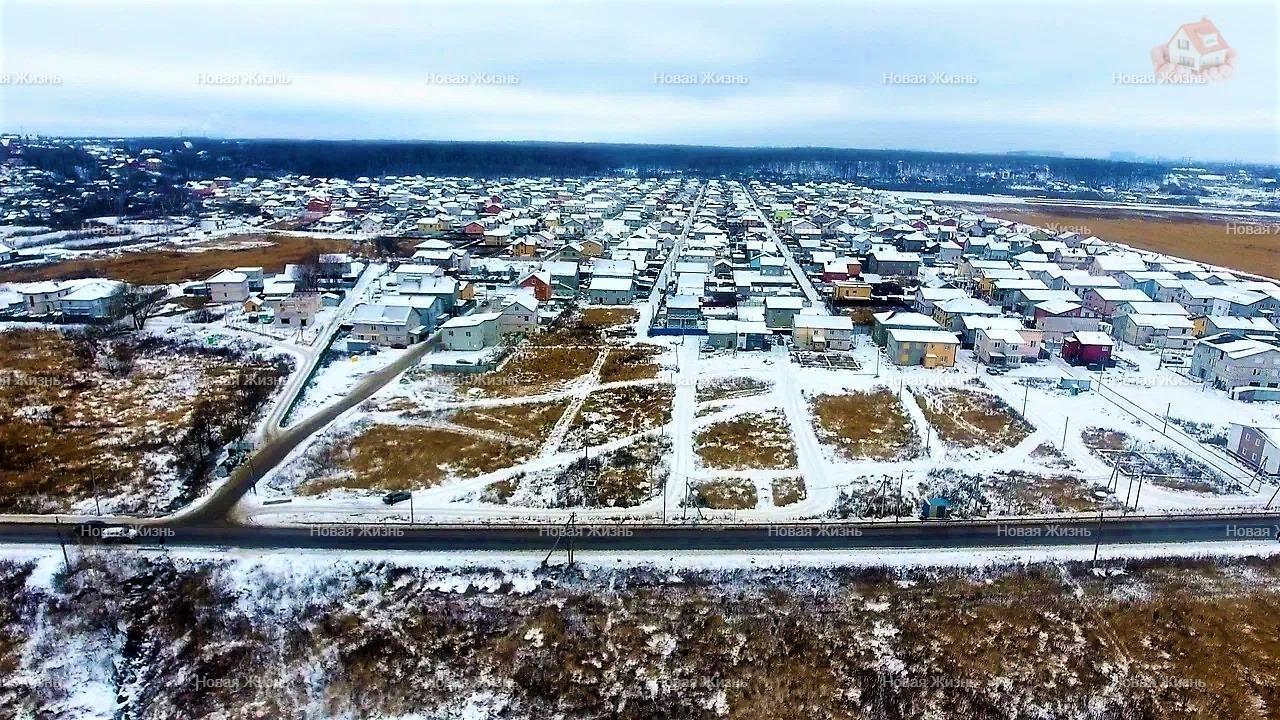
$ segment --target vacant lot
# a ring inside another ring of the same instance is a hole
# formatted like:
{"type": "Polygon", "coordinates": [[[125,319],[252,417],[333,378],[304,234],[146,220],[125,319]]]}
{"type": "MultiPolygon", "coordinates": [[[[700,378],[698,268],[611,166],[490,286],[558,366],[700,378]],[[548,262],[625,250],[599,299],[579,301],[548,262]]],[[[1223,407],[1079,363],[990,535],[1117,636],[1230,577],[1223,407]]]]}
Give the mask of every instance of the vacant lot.
{"type": "Polygon", "coordinates": [[[22,330],[0,333],[0,353],[4,366],[0,379],[0,510],[7,512],[41,512],[67,509],[98,495],[105,511],[152,512],[186,504],[202,491],[216,456],[225,444],[243,438],[287,372],[287,368],[227,352],[123,335],[22,330]]]}
{"type": "MultiPolygon", "coordinates": [[[[966,473],[963,468],[937,468],[920,484],[920,498],[943,497],[951,501],[950,515],[957,518],[966,518],[1089,512],[1097,512],[1100,503],[1092,494],[1097,487],[1072,474],[1029,472],[1015,470],[978,475],[966,473]]],[[[1106,498],[1100,504],[1109,509],[1118,506],[1114,499],[1106,498]]]]}
{"type": "Polygon", "coordinates": [[[525,507],[633,507],[653,498],[666,485],[669,473],[665,457],[671,448],[669,438],[660,436],[642,438],[633,443],[602,455],[580,458],[556,471],[533,474],[524,473],[492,483],[481,496],[483,501],[525,507]]]}
{"type": "Polygon", "coordinates": [[[630,324],[636,321],[640,315],[635,308],[614,308],[592,307],[582,311],[581,324],[588,327],[599,328],[613,327],[630,324]]]}
{"type": "Polygon", "coordinates": [[[490,372],[462,377],[458,386],[464,393],[489,397],[515,397],[541,394],[555,390],[589,372],[602,349],[587,347],[545,346],[526,344],[513,353],[496,369],[490,372]]]}
{"type": "Polygon", "coordinates": [[[728,478],[701,482],[694,490],[692,501],[696,506],[718,510],[737,510],[754,509],[758,503],[758,494],[755,484],[750,480],[739,478],[728,478]]]}
{"type": "Polygon", "coordinates": [[[1228,223],[1239,224],[1244,221],[1223,217],[1110,209],[1048,209],[1001,206],[985,206],[982,210],[994,216],[1044,227],[1060,227],[1136,247],[1280,279],[1280,240],[1274,233],[1250,234],[1228,232],[1228,223]]]}
{"type": "Polygon", "coordinates": [[[999,450],[1014,447],[1034,431],[1031,425],[1019,417],[998,397],[980,391],[949,388],[915,392],[915,400],[938,435],[943,441],[965,448],[984,448],[999,450]]]}
{"type": "Polygon", "coordinates": [[[462,410],[426,416],[420,424],[378,424],[367,427],[355,435],[317,446],[306,458],[306,480],[299,489],[300,494],[317,494],[337,488],[378,490],[383,491],[432,487],[451,477],[469,477],[517,465],[533,456],[567,406],[567,401],[462,410]]]}
{"type": "Polygon", "coordinates": [[[897,396],[889,389],[881,388],[868,392],[857,392],[844,395],[822,395],[815,399],[813,406],[816,430],[821,440],[837,447],[849,459],[900,460],[915,456],[919,450],[919,442],[912,424],[897,396]]]}
{"type": "Polygon", "coordinates": [[[100,259],[70,260],[32,268],[17,268],[0,271],[0,282],[16,282],[93,277],[106,277],[140,285],[176,283],[185,280],[202,280],[223,269],[247,266],[262,266],[266,272],[279,272],[285,264],[305,262],[319,253],[344,252],[351,243],[340,240],[257,235],[222,238],[205,246],[191,246],[185,249],[152,249],[136,252],[124,252],[100,259]],[[237,249],[218,249],[222,246],[232,247],[238,244],[245,246],[237,249]]]}
{"type": "Polygon", "coordinates": [[[664,352],[666,348],[642,344],[609,349],[609,354],[602,366],[600,381],[605,383],[656,378],[660,370],[660,365],[654,361],[656,357],[664,352]]]}
{"type": "Polygon", "coordinates": [[[807,490],[802,477],[796,476],[775,479],[772,484],[772,495],[774,506],[783,507],[802,501],[807,498],[807,490]]]}
{"type": "Polygon", "coordinates": [[[698,432],[695,439],[696,450],[703,465],[718,469],[787,469],[796,467],[796,456],[786,419],[780,411],[743,414],[733,419],[712,424],[698,432]]]}
{"type": "Polygon", "coordinates": [[[592,392],[583,405],[571,428],[562,449],[580,448],[584,445],[595,445],[660,427],[670,422],[674,395],[674,386],[667,384],[616,387],[592,392]]]}
{"type": "Polygon", "coordinates": [[[701,403],[707,403],[762,394],[771,388],[771,384],[762,380],[746,377],[731,377],[704,381],[699,382],[696,389],[696,402],[701,403]]]}

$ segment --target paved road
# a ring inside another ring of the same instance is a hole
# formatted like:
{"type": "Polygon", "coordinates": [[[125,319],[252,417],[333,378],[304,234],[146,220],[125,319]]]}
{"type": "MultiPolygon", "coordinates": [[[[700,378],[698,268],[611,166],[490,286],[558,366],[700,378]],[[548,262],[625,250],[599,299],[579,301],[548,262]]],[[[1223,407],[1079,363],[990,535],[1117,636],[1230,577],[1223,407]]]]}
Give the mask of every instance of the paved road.
{"type": "Polygon", "coordinates": [[[813,306],[824,314],[829,314],[825,300],[795,259],[790,250],[777,233],[768,215],[761,210],[756,199],[748,186],[743,185],[743,189],[756,212],[760,215],[767,231],[771,237],[798,283],[802,291],[813,306]]]}
{"type": "MultiPolygon", "coordinates": [[[[1244,540],[1275,540],[1280,529],[1280,514],[1271,513],[1248,516],[1210,515],[1178,518],[1136,517],[1095,518],[1052,520],[1012,520],[1005,522],[970,522],[958,521],[807,524],[785,523],[766,525],[655,525],[631,526],[616,524],[577,525],[570,531],[566,526],[510,525],[319,525],[280,527],[186,526],[169,529],[149,529],[154,535],[138,539],[140,545],[164,545],[168,547],[229,547],[251,549],[413,550],[418,551],[544,551],[571,535],[576,549],[607,551],[674,551],[678,550],[775,551],[818,549],[872,550],[876,549],[1025,548],[1134,543],[1172,543],[1244,540]]],[[[0,543],[55,543],[61,538],[81,543],[71,525],[10,524],[0,527],[0,543]]]]}
{"type": "Polygon", "coordinates": [[[674,243],[649,295],[648,302],[655,315],[660,296],[665,293],[670,275],[687,239],[697,212],[703,200],[708,184],[704,182],[700,187],[698,194],[689,210],[684,226],[680,235],[674,243]]]}

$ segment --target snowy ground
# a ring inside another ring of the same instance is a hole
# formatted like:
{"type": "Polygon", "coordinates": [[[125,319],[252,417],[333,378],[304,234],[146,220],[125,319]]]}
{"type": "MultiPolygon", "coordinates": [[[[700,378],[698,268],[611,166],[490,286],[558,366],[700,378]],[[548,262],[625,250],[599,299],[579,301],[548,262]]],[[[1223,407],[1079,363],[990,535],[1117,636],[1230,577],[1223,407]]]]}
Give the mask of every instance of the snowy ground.
{"type": "MultiPolygon", "coordinates": [[[[781,347],[767,352],[700,352],[697,338],[651,338],[647,342],[670,347],[661,377],[612,385],[674,383],[675,395],[670,423],[653,431],[615,438],[587,449],[591,457],[624,447],[646,437],[668,436],[672,445],[664,464],[671,471],[665,492],[633,508],[545,508],[483,503],[480,492],[497,481],[556,470],[582,457],[581,450],[541,453],[521,464],[477,477],[459,477],[414,493],[415,516],[421,521],[491,522],[562,519],[571,511],[582,518],[650,520],[696,516],[681,507],[690,488],[711,479],[744,478],[758,485],[760,501],[755,510],[701,511],[701,520],[769,521],[823,518],[832,513],[844,490],[887,475],[900,480],[905,497],[921,492],[930,472],[980,475],[1014,470],[1035,475],[1068,475],[1082,482],[1085,494],[1110,487],[1108,503],[1114,508],[1127,501],[1133,511],[1147,513],[1259,507],[1266,504],[1275,488],[1253,486],[1231,491],[1200,492],[1164,487],[1147,477],[1138,491],[1138,478],[1114,471],[1105,459],[1085,446],[1081,434],[1087,427],[1121,432],[1146,449],[1168,451],[1231,476],[1245,478],[1248,472],[1216,448],[1199,440],[1225,432],[1228,420],[1242,417],[1263,423],[1280,421],[1280,408],[1272,404],[1240,404],[1157,364],[1156,354],[1129,349],[1119,351],[1138,370],[1111,369],[1103,377],[1053,360],[1028,365],[1001,376],[988,375],[965,350],[954,369],[899,368],[877,358],[878,350],[865,335],[852,352],[861,370],[802,368],[781,347]],[[896,394],[915,428],[922,453],[904,461],[851,460],[818,439],[812,415],[812,400],[819,395],[871,390],[884,387],[896,394]],[[719,470],[702,467],[693,444],[698,430],[745,413],[781,412],[789,426],[806,497],[783,507],[774,507],[768,489],[777,478],[797,472],[781,470],[719,470]],[[1031,423],[1035,430],[1025,439],[1008,449],[960,448],[941,442],[914,400],[943,388],[958,388],[996,395],[1031,423]],[[764,393],[699,404],[695,395],[698,384],[733,378],[752,378],[770,384],[764,393]],[[1059,377],[1095,377],[1095,390],[1074,396],[1056,388],[1059,377]],[[1061,455],[1045,456],[1043,447],[1052,445],[1061,455]]],[[[278,494],[247,498],[242,513],[256,523],[323,520],[407,520],[408,505],[384,506],[376,492],[305,498],[278,494]],[[262,506],[262,499],[291,501],[262,506]]],[[[429,373],[412,380],[412,373],[373,396],[373,405],[410,401],[425,410],[529,404],[574,398],[609,385],[573,383],[561,389],[533,396],[481,398],[455,396],[448,381],[429,373]]],[[[324,369],[317,383],[330,397],[354,382],[350,366],[324,369]]],[[[357,407],[330,427],[327,436],[341,435],[370,417],[357,407]]],[[[457,359],[437,352],[423,362],[457,359]]],[[[277,472],[285,475],[298,469],[286,462],[277,472]]],[[[291,487],[291,482],[274,482],[277,488],[291,487]]]]}

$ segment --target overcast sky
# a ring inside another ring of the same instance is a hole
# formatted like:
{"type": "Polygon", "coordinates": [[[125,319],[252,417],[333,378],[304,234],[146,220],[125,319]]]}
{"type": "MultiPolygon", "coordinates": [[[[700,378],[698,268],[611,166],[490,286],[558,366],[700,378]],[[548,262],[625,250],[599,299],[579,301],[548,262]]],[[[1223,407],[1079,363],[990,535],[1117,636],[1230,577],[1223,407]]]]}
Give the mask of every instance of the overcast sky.
{"type": "Polygon", "coordinates": [[[922,149],[952,151],[1047,150],[1097,157],[1116,150],[1173,157],[1280,162],[1278,2],[990,2],[704,3],[624,2],[245,2],[0,0],[0,130],[65,135],[192,135],[232,137],[536,140],[922,149]],[[1153,72],[1150,53],[1181,25],[1209,15],[1238,56],[1233,78],[1205,85],[1142,84],[1153,72]]]}

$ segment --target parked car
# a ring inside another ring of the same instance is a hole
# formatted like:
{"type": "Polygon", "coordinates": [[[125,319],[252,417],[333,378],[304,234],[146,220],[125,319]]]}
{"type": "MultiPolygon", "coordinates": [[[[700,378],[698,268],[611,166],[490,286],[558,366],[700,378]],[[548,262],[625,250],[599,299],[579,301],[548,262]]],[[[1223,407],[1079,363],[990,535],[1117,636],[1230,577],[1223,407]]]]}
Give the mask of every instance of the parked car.
{"type": "Polygon", "coordinates": [[[410,491],[393,491],[384,495],[382,499],[385,505],[393,505],[411,499],[412,495],[410,491]]]}
{"type": "Polygon", "coordinates": [[[131,527],[125,526],[111,526],[102,529],[99,537],[102,542],[107,543],[119,543],[130,542],[137,538],[138,534],[137,530],[131,527]]]}

